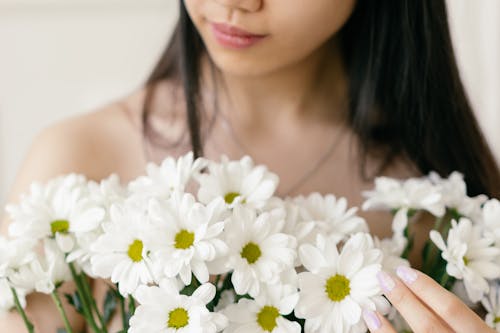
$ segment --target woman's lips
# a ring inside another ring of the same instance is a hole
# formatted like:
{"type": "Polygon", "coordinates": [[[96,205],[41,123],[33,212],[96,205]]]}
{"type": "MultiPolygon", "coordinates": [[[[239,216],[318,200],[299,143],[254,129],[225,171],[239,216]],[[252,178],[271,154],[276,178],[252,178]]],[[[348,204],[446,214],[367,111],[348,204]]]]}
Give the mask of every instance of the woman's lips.
{"type": "Polygon", "coordinates": [[[217,41],[222,45],[230,48],[234,48],[238,49],[247,48],[255,44],[266,37],[266,35],[253,34],[253,33],[244,30],[227,24],[221,23],[211,23],[212,30],[217,41]]]}

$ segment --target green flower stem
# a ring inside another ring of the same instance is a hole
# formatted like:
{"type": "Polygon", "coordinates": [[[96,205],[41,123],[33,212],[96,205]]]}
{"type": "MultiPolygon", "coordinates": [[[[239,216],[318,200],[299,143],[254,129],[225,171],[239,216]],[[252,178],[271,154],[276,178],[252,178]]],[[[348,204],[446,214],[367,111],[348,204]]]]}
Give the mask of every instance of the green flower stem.
{"type": "Polygon", "coordinates": [[[62,318],[63,319],[66,330],[67,333],[73,333],[72,328],[69,322],[65,311],[62,305],[59,295],[57,294],[57,290],[54,290],[51,295],[62,318]]]}
{"type": "Polygon", "coordinates": [[[86,277],[81,275],[80,276],[81,280],[81,284],[82,284],[85,296],[87,296],[87,303],[90,303],[92,309],[96,314],[100,323],[102,333],[107,333],[107,328],[103,318],[100,312],[99,311],[95,300],[91,293],[90,286],[86,277]]]}
{"type": "Polygon", "coordinates": [[[445,289],[446,287],[446,286],[450,278],[451,277],[447,274],[446,270],[441,277],[440,281],[440,285],[444,287],[445,289]]]}
{"type": "Polygon", "coordinates": [[[82,303],[82,307],[87,324],[90,326],[95,333],[102,333],[102,330],[98,328],[92,313],[83,285],[82,286],[81,276],[77,273],[73,263],[68,263],[69,267],[74,281],[75,281],[80,299],[82,303]]]}
{"type": "Polygon", "coordinates": [[[122,317],[123,331],[125,332],[128,330],[129,326],[127,318],[127,313],[125,307],[125,300],[123,296],[118,292],[117,293],[120,304],[120,308],[122,317]]]}
{"type": "Polygon", "coordinates": [[[25,312],[20,303],[17,292],[16,292],[15,288],[11,287],[11,291],[14,299],[15,305],[17,310],[20,314],[29,333],[33,333],[34,331],[34,326],[27,317],[25,312]]]}
{"type": "Polygon", "coordinates": [[[133,295],[129,295],[129,310],[130,316],[133,316],[135,312],[136,306],[135,299],[131,296],[133,295]]]}

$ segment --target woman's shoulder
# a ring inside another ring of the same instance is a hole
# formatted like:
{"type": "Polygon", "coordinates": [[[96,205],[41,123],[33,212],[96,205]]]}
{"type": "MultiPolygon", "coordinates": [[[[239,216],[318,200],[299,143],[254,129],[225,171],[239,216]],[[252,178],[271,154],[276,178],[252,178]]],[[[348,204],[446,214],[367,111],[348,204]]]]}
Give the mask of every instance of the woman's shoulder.
{"type": "Polygon", "coordinates": [[[142,162],[140,128],[134,116],[137,112],[131,112],[129,97],[127,97],[96,109],[60,120],[44,128],[37,134],[27,155],[27,159],[37,160],[45,165],[47,169],[61,173],[76,172],[83,173],[91,179],[98,179],[106,177],[109,170],[121,169],[124,159],[137,160],[142,162]]]}
{"type": "Polygon", "coordinates": [[[144,170],[145,160],[141,122],[141,113],[145,95],[145,89],[141,88],[122,98],[101,107],[76,115],[70,116],[55,122],[40,130],[35,136],[18,170],[7,197],[8,202],[17,201],[20,194],[28,190],[30,184],[35,181],[44,182],[59,175],[71,173],[79,173],[85,175],[88,179],[99,180],[107,177],[112,173],[117,173],[124,182],[134,178],[144,170]]]}

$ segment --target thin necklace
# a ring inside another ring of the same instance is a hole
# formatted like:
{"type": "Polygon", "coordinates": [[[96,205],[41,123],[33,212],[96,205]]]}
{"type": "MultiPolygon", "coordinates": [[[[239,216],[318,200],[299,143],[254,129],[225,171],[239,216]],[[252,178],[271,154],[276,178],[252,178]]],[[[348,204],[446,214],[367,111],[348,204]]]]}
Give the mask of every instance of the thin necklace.
{"type": "MultiPolygon", "coordinates": [[[[305,173],[287,190],[279,194],[277,194],[281,197],[288,197],[292,193],[299,188],[311,178],[326,162],[333,153],[338,146],[338,144],[343,134],[343,130],[339,130],[339,131],[334,137],[331,143],[328,148],[320,157],[310,170],[305,173]]],[[[243,154],[248,154],[249,149],[241,142],[238,137],[234,130],[233,126],[231,125],[230,121],[224,114],[220,113],[220,116],[223,120],[222,124],[226,131],[229,132],[234,141],[243,154]]]]}

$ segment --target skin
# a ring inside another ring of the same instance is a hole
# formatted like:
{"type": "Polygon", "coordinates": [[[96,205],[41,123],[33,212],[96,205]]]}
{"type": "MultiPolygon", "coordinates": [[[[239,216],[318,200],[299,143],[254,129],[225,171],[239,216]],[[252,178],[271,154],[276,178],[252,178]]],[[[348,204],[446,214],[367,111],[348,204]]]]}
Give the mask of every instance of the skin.
{"type": "MultiPolygon", "coordinates": [[[[416,270],[411,270],[417,275],[415,280],[406,280],[403,275],[397,277],[389,276],[395,285],[393,289],[389,290],[385,290],[385,294],[388,299],[398,310],[406,320],[414,333],[427,332],[465,333],[474,332],[494,333],[495,331],[487,326],[483,320],[464,304],[453,294],[442,287],[428,276],[416,270]]],[[[378,319],[378,327],[368,326],[373,333],[398,333],[384,317],[377,313],[375,315],[378,319]]]]}
{"type": "MultiPolygon", "coordinates": [[[[205,156],[216,160],[223,153],[234,159],[248,154],[258,163],[265,164],[281,177],[277,194],[287,193],[291,184],[304,175],[335,141],[335,149],[322,166],[304,183],[289,194],[331,193],[348,198],[349,205],[358,206],[363,202],[362,191],[373,187],[373,182],[360,176],[360,157],[357,151],[357,138],[346,124],[346,79],[335,35],[349,17],[355,4],[355,0],[315,0],[314,7],[301,0],[184,0],[188,11],[207,47],[208,53],[202,60],[202,97],[209,119],[214,113],[210,102],[217,97],[219,118],[228,120],[225,127],[221,121],[216,121],[205,143],[205,156]],[[218,44],[211,34],[210,22],[226,22],[254,33],[265,34],[266,38],[250,48],[242,50],[227,49],[218,44]],[[226,89],[215,89],[211,77],[213,67],[217,83],[226,89]],[[227,131],[227,123],[232,129],[232,135],[227,131]]],[[[145,91],[140,90],[114,103],[83,115],[66,119],[43,130],[34,140],[11,189],[8,202],[16,202],[33,181],[46,181],[60,174],[76,172],[98,181],[116,172],[124,183],[142,174],[148,161],[159,162],[167,155],[178,155],[190,149],[185,141],[184,151],[158,151],[148,157],[144,156],[140,114],[145,91]]],[[[461,327],[472,320],[480,332],[487,332],[487,328],[455,298],[421,274],[413,287],[397,283],[395,289],[387,295],[409,322],[415,322],[415,318],[461,327]],[[404,300],[413,299],[410,312],[404,300]],[[457,313],[445,309],[460,309],[457,313]],[[434,292],[428,293],[427,284],[434,292]]],[[[153,114],[163,112],[168,105],[169,115],[166,122],[159,117],[153,119],[167,136],[176,138],[185,130],[182,99],[172,98],[177,88],[170,80],[160,84],[152,106],[153,114]]],[[[39,332],[54,332],[63,325],[49,297],[37,293],[28,297],[28,314],[39,332]]],[[[372,233],[380,237],[390,236],[390,215],[378,212],[360,212],[368,221],[372,233]]],[[[394,177],[412,177],[420,174],[402,158],[398,158],[384,171],[384,175],[394,177]]],[[[418,267],[418,257],[432,222],[423,218],[415,227],[416,245],[411,257],[412,263],[418,267]]],[[[13,311],[0,321],[0,332],[25,332],[21,318],[13,311]]],[[[92,282],[94,297],[101,301],[107,289],[107,281],[97,280],[92,282]]],[[[84,322],[66,305],[70,312],[70,320],[76,332],[84,329],[84,322]]],[[[115,315],[110,325],[110,331],[119,331],[121,318],[115,315]]],[[[368,171],[373,171],[380,161],[370,156],[367,161],[368,171]]],[[[390,326],[381,318],[383,325],[377,332],[392,332],[390,326]]],[[[1,231],[6,234],[9,221],[4,216],[1,231]]],[[[75,289],[70,283],[63,286],[67,292],[75,289]]],[[[442,325],[435,332],[449,332],[442,325]]],[[[415,332],[428,332],[420,327],[415,327],[415,332]]]]}

